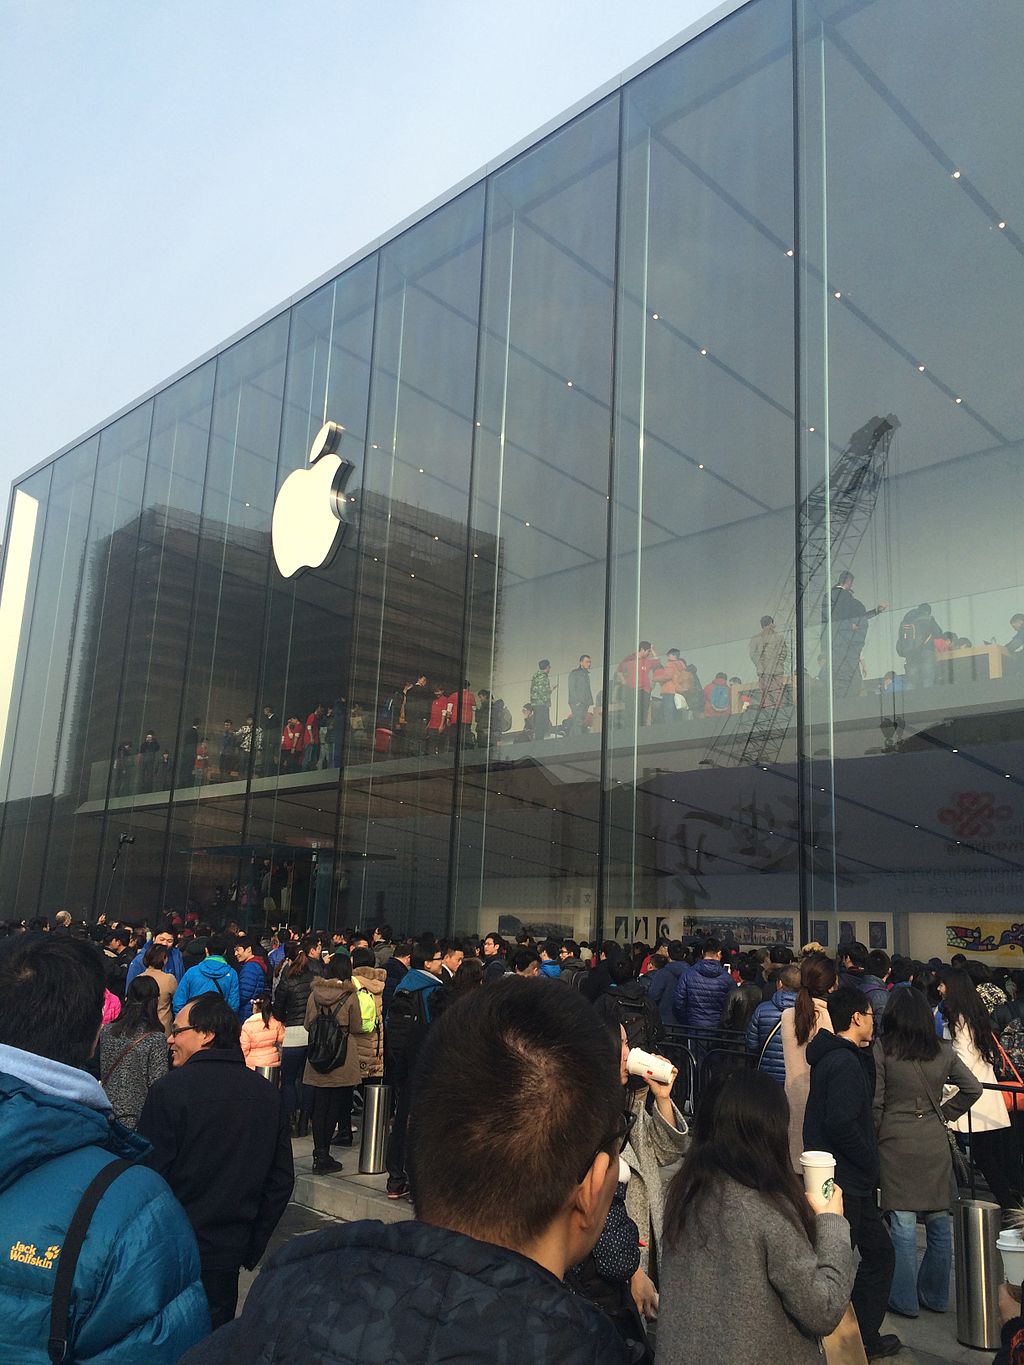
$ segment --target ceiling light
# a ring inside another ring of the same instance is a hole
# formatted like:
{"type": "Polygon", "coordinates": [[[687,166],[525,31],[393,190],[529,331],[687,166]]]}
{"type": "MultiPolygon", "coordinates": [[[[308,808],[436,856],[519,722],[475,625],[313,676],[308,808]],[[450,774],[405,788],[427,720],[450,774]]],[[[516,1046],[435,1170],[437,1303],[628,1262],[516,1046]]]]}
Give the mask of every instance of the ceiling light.
{"type": "Polygon", "coordinates": [[[834,298],[838,300],[842,297],[841,291],[834,291],[834,298]]]}
{"type": "Polygon", "coordinates": [[[701,348],[700,351],[701,356],[707,356],[708,352],[706,348],[701,348]]]}
{"type": "Polygon", "coordinates": [[[919,372],[923,373],[924,372],[926,367],[922,364],[919,364],[917,367],[919,372]]]}
{"type": "Polygon", "coordinates": [[[785,255],[790,258],[794,257],[794,249],[786,249],[785,255]]]}
{"type": "Polygon", "coordinates": [[[567,381],[566,382],[566,386],[571,388],[572,386],[573,388],[573,381],[569,380],[567,381]]]}
{"type": "Polygon", "coordinates": [[[703,463],[698,463],[698,469],[702,471],[705,467],[703,463]]]}
{"type": "Polygon", "coordinates": [[[419,467],[418,472],[422,475],[425,471],[423,467],[419,467]]]}
{"type": "Polygon", "coordinates": [[[652,319],[656,321],[659,320],[660,316],[657,312],[653,312],[651,316],[652,316],[652,319]]]}
{"type": "Polygon", "coordinates": [[[1006,221],[999,221],[997,225],[1000,230],[1005,229],[1006,225],[1006,221]]]}
{"type": "Polygon", "coordinates": [[[961,397],[956,397],[954,400],[955,404],[960,405],[963,401],[961,397]]]}
{"type": "Polygon", "coordinates": [[[960,170],[955,170],[952,174],[952,179],[958,180],[961,178],[961,174],[960,170]]]}

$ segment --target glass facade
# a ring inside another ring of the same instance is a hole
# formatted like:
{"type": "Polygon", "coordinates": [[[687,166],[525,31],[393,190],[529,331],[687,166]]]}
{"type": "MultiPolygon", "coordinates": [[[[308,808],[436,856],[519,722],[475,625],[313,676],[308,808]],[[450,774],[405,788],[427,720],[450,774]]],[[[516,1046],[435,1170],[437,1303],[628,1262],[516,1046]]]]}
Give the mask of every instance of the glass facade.
{"type": "Polygon", "coordinates": [[[2,591],[0,917],[107,913],[137,920],[190,905],[254,924],[284,910],[295,922],[463,931],[534,929],[624,939],[715,926],[745,943],[852,938],[925,957],[961,946],[1009,962],[1024,937],[1024,538],[1017,513],[1024,425],[1020,317],[1024,309],[1024,184],[1016,116],[1024,15],[1016,0],[813,0],[750,0],[255,329],[14,485],[2,591]],[[270,527],[283,497],[313,565],[287,578],[275,564],[270,527]],[[342,493],[327,488],[310,448],[325,422],[342,427],[339,455],[353,467],[342,493]]]}

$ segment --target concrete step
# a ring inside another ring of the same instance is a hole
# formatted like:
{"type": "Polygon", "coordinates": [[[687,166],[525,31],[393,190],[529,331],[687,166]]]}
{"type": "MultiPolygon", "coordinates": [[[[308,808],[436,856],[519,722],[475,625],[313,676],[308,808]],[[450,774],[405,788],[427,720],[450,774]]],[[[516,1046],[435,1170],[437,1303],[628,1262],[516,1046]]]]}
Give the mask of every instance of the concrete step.
{"type": "Polygon", "coordinates": [[[332,1156],[343,1163],[344,1171],[328,1175],[312,1174],[312,1142],[311,1138],[293,1139],[293,1154],[295,1165],[295,1185],[292,1198],[295,1203],[322,1215],[346,1221],[374,1219],[387,1223],[409,1220],[414,1216],[409,1200],[388,1200],[386,1193],[387,1174],[361,1176],[358,1172],[358,1136],[352,1148],[332,1147],[332,1156]]]}

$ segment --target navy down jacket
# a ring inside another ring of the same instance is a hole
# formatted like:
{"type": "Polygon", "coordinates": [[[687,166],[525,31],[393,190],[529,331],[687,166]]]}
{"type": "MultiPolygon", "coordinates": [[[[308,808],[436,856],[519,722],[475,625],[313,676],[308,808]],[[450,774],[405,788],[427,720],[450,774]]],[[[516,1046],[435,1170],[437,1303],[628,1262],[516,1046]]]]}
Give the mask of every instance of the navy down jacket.
{"type": "Polygon", "coordinates": [[[180,1365],[286,1365],[300,1361],[332,1365],[467,1365],[473,1362],[519,1360],[534,1365],[624,1365],[631,1358],[609,1319],[535,1262],[506,1249],[416,1221],[387,1225],[374,1220],[336,1225],[289,1242],[271,1257],[247,1298],[243,1314],[188,1354],[180,1365]]]}
{"type": "Polygon", "coordinates": [[[726,998],[734,987],[731,975],[717,959],[702,958],[697,964],[679,978],[674,999],[675,1016],[678,1023],[692,1029],[718,1029],[726,998]]]}
{"type": "Polygon", "coordinates": [[[782,1037],[780,1025],[783,1010],[795,1006],[796,991],[778,989],[770,999],[757,1006],[748,1024],[745,1039],[746,1050],[758,1058],[765,1052],[758,1068],[784,1084],[786,1076],[782,1037]]]}

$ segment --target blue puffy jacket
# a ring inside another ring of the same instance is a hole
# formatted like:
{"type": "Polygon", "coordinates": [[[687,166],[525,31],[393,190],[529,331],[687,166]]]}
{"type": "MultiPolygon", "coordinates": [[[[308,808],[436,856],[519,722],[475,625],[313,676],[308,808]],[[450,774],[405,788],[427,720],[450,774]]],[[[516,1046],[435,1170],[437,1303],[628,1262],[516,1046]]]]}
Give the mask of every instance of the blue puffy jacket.
{"type": "MultiPolygon", "coordinates": [[[[172,975],[180,982],[184,974],[183,960],[180,950],[176,947],[171,947],[168,951],[168,956],[163,970],[172,975]]],[[[144,956],[152,944],[148,944],[139,951],[128,968],[125,981],[125,989],[126,993],[134,978],[145,970],[144,956]]]]}
{"type": "Polygon", "coordinates": [[[673,1006],[679,978],[691,968],[689,963],[671,960],[642,979],[649,997],[657,1006],[663,1024],[674,1025],[677,1021],[673,1006]]]}
{"type": "Polygon", "coordinates": [[[251,1016],[253,1008],[252,1002],[255,997],[267,989],[267,979],[260,962],[254,958],[242,964],[238,971],[238,980],[239,1002],[237,1009],[239,1019],[242,1023],[251,1016]]]}
{"type": "MultiPolygon", "coordinates": [[[[0,1048],[0,1309],[0,1360],[21,1365],[46,1365],[49,1316],[56,1261],[77,1204],[91,1179],[115,1157],[137,1162],[149,1150],[149,1143],[111,1120],[100,1086],[83,1072],[10,1048],[0,1048]],[[33,1074],[67,1093],[95,1091],[94,1106],[46,1092],[10,1073],[25,1058],[33,1074]]],[[[71,1303],[72,1331],[69,1358],[81,1365],[171,1365],[211,1330],[195,1238],[184,1212],[161,1176],[141,1165],[122,1172],[103,1194],[91,1221],[74,1276],[71,1303]]]]}
{"type": "Polygon", "coordinates": [[[748,1025],[745,1037],[746,1050],[759,1058],[764,1049],[764,1057],[760,1064],[759,1069],[785,1084],[786,1074],[781,1030],[780,1025],[783,1010],[795,1006],[796,991],[778,989],[769,1000],[763,1002],[755,1008],[748,1025]]]}
{"type": "Polygon", "coordinates": [[[702,958],[696,965],[679,977],[674,999],[675,1016],[678,1023],[692,1029],[718,1029],[726,998],[735,984],[730,974],[717,959],[702,958]]]}
{"type": "Polygon", "coordinates": [[[210,956],[185,972],[173,997],[173,1008],[175,1015],[192,999],[203,994],[219,991],[233,1010],[238,1011],[240,1004],[239,980],[237,972],[220,957],[210,956]]]}

